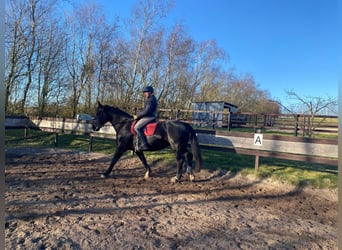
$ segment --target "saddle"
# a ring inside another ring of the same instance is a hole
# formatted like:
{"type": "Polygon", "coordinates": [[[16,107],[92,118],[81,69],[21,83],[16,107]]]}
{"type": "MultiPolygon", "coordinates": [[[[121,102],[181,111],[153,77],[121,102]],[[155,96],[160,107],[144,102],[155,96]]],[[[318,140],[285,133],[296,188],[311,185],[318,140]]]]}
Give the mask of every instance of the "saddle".
{"type": "MultiPolygon", "coordinates": [[[[144,129],[144,132],[145,136],[150,136],[154,134],[157,126],[158,125],[158,121],[154,122],[152,122],[147,124],[144,129]]],[[[137,121],[136,120],[132,122],[130,129],[131,134],[135,135],[137,134],[135,130],[134,131],[134,127],[137,121]]]]}

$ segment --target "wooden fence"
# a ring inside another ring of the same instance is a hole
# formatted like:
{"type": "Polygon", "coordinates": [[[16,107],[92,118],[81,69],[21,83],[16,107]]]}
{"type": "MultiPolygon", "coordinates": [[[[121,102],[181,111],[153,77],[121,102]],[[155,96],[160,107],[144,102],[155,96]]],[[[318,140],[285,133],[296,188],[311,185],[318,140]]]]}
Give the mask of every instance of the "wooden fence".
{"type": "MultiPolygon", "coordinates": [[[[233,128],[239,127],[244,128],[261,129],[264,131],[278,131],[292,133],[296,136],[305,136],[309,134],[312,135],[324,133],[332,134],[337,136],[338,130],[338,116],[324,116],[318,115],[313,118],[309,115],[297,114],[265,114],[243,113],[230,113],[227,111],[220,112],[220,111],[185,110],[178,109],[174,110],[170,109],[159,109],[159,119],[178,119],[186,121],[197,127],[205,127],[214,129],[219,128],[224,128],[229,131],[233,128]],[[209,113],[208,117],[211,118],[199,120],[193,119],[193,113],[209,113]],[[220,120],[216,118],[220,116],[220,120]]],[[[137,112],[134,109],[132,113],[137,112]]]]}
{"type": "MultiPolygon", "coordinates": [[[[337,139],[317,139],[288,136],[234,132],[223,130],[196,129],[201,148],[226,152],[233,152],[238,154],[255,155],[255,169],[258,170],[260,157],[268,157],[292,160],[310,162],[337,166],[338,158],[338,144],[337,139]],[[257,143],[254,139],[259,135],[257,143]]],[[[93,132],[91,124],[85,121],[78,121],[74,119],[56,118],[45,118],[31,117],[30,119],[23,117],[6,117],[6,129],[14,128],[37,129],[45,131],[54,132],[58,137],[58,133],[69,133],[87,135],[89,136],[89,148],[92,149],[92,142],[94,137],[110,138],[115,139],[115,131],[111,125],[107,124],[97,132],[93,132]]],[[[56,136],[56,142],[59,140],[56,136]]]]}

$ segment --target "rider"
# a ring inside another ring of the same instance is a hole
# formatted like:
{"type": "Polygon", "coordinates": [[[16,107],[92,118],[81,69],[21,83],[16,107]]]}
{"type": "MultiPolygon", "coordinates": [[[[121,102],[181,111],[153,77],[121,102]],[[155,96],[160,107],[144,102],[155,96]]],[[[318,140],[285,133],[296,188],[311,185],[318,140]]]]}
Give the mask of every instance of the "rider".
{"type": "Polygon", "coordinates": [[[145,105],[143,109],[138,115],[133,117],[137,120],[137,121],[134,127],[135,130],[140,140],[138,151],[148,150],[148,147],[146,138],[143,131],[144,127],[149,123],[155,120],[156,118],[157,112],[158,102],[154,94],[154,90],[152,86],[146,86],[143,90],[144,96],[145,94],[146,100],[145,105]]]}

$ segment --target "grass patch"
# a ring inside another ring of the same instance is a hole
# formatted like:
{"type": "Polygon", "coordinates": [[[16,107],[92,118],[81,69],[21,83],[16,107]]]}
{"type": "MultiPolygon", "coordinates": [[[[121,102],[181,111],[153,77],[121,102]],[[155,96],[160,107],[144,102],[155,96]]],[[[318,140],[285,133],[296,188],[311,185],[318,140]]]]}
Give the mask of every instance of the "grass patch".
{"type": "MultiPolygon", "coordinates": [[[[338,186],[338,178],[337,167],[330,166],[319,164],[275,159],[271,158],[261,158],[260,161],[259,170],[257,174],[258,177],[264,177],[282,181],[298,186],[308,186],[308,185],[319,188],[325,188],[336,189],[338,186]],[[271,162],[272,159],[275,162],[271,162]]],[[[242,172],[244,174],[249,174],[254,173],[254,170],[250,169],[243,169],[242,172]]]]}
{"type": "MultiPolygon", "coordinates": [[[[311,163],[293,161],[261,157],[259,163],[259,171],[255,173],[254,168],[255,157],[248,155],[240,155],[232,153],[226,153],[208,150],[202,150],[202,155],[204,164],[204,168],[214,171],[218,169],[223,169],[244,174],[256,174],[259,177],[271,178],[300,186],[306,186],[308,185],[320,188],[327,188],[336,189],[338,185],[338,180],[337,167],[311,163]]],[[[24,140],[24,130],[5,130],[5,147],[55,147],[55,137],[54,133],[50,133],[34,130],[29,130],[28,137],[24,140]]],[[[59,134],[58,139],[58,148],[62,148],[84,151],[89,151],[89,136],[85,136],[65,134],[59,134]]],[[[107,154],[113,154],[116,146],[114,139],[94,138],[93,143],[93,152],[97,152],[107,154]]],[[[166,162],[175,162],[175,155],[169,150],[164,150],[153,152],[146,152],[147,161],[159,160],[161,159],[166,162]]]]}
{"type": "Polygon", "coordinates": [[[25,138],[25,130],[23,129],[15,129],[13,130],[5,130],[5,146],[8,147],[19,147],[23,146],[28,147],[28,146],[37,147],[49,147],[54,145],[55,137],[56,136],[52,133],[43,132],[38,130],[28,130],[27,136],[25,138]]]}

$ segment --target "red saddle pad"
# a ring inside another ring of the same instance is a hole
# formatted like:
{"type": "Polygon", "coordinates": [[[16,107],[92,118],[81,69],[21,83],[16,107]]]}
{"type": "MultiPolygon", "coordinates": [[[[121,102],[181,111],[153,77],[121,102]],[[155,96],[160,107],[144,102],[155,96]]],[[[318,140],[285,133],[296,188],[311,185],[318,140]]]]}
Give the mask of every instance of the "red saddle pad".
{"type": "MultiPolygon", "coordinates": [[[[154,134],[157,126],[158,122],[154,122],[147,124],[145,127],[144,132],[145,136],[150,136],[154,134]]],[[[137,134],[135,130],[134,131],[134,127],[137,121],[133,121],[131,126],[130,130],[133,135],[136,135],[137,134]]]]}

